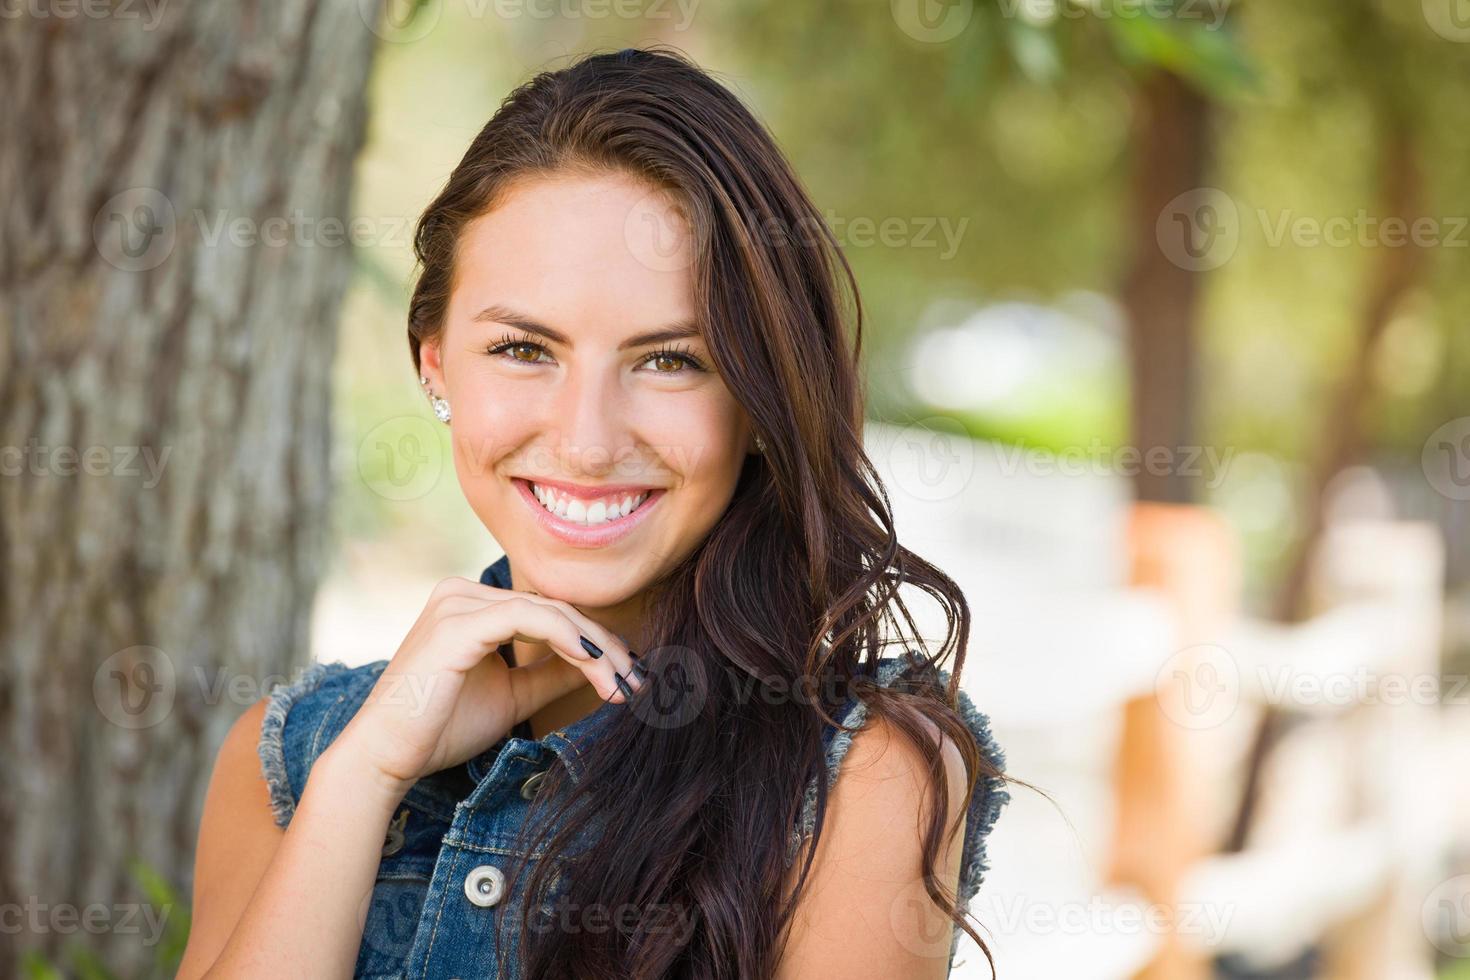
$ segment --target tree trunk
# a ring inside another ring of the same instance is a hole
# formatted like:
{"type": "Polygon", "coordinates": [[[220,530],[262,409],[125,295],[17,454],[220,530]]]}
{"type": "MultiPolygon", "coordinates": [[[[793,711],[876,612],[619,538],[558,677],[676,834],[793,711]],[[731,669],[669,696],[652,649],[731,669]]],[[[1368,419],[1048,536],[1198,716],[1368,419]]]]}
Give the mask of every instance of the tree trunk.
{"type": "Polygon", "coordinates": [[[338,312],[353,259],[344,232],[355,160],[365,134],[365,84],[376,41],[357,2],[138,3],[100,15],[93,5],[42,5],[0,20],[0,229],[0,563],[0,632],[4,645],[1,686],[0,894],[22,908],[0,931],[0,965],[32,950],[57,963],[65,946],[82,945],[121,976],[151,975],[158,923],[184,923],[200,808],[214,754],[227,728],[271,682],[308,658],[308,616],[327,546],[330,381],[338,312]],[[145,899],[129,869],[138,858],[179,890],[179,906],[145,899]]]}
{"type": "MultiPolygon", "coordinates": [[[[1154,71],[1140,81],[1137,93],[1130,226],[1133,232],[1133,256],[1119,294],[1127,315],[1131,369],[1131,434],[1138,453],[1167,450],[1169,459],[1178,461],[1195,440],[1195,327],[1200,272],[1180,264],[1184,256],[1167,252],[1157,229],[1180,196],[1199,191],[1207,158],[1208,103],[1183,80],[1167,71],[1154,71]]],[[[1152,466],[1139,466],[1134,478],[1136,497],[1143,502],[1193,503],[1197,482],[1171,464],[1164,473],[1152,466]]]]}
{"type": "MultiPolygon", "coordinates": [[[[1178,615],[1180,648],[1199,642],[1222,611],[1196,609],[1198,596],[1212,595],[1223,605],[1229,602],[1229,588],[1198,589],[1201,582],[1216,586],[1230,562],[1226,536],[1209,515],[1192,511],[1198,481],[1178,466],[1195,440],[1195,338],[1200,270],[1191,266],[1202,181],[1208,154],[1208,103],[1184,81],[1167,71],[1152,71],[1137,88],[1130,222],[1134,252],[1119,294],[1127,315],[1131,372],[1131,438],[1141,460],[1164,450],[1170,466],[1140,465],[1133,476],[1136,504],[1130,519],[1131,581],[1171,597],[1178,615]],[[1166,240],[1160,228],[1175,233],[1174,218],[1186,218],[1191,226],[1180,238],[1166,240]]],[[[1184,874],[1209,847],[1198,820],[1200,787],[1193,781],[1198,744],[1168,718],[1159,696],[1132,699],[1125,708],[1118,763],[1119,799],[1110,881],[1136,883],[1157,907],[1174,910],[1184,874]]],[[[1207,957],[1169,932],[1135,980],[1195,980],[1211,973],[1207,957]]]]}

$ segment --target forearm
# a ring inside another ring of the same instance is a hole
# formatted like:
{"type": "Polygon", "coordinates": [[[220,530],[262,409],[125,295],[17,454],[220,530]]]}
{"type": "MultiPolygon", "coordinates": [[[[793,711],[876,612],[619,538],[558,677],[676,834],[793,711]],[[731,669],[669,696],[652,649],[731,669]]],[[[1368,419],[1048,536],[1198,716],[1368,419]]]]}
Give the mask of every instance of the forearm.
{"type": "Polygon", "coordinates": [[[388,824],[406,789],[377,778],[347,747],[335,742],[317,759],[279,848],[206,978],[251,977],[351,977],[361,942],[366,908],[375,881],[388,824]]]}

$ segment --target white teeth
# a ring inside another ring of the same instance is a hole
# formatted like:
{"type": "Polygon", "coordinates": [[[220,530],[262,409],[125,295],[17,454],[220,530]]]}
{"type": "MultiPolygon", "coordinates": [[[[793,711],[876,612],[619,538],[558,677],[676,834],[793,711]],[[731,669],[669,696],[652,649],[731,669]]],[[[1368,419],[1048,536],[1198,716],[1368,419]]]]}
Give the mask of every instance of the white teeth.
{"type": "Polygon", "coordinates": [[[567,520],[591,526],[599,525],[628,516],[649,497],[649,492],[626,495],[622,498],[602,498],[590,503],[558,492],[553,489],[531,483],[533,493],[546,509],[567,520]]]}

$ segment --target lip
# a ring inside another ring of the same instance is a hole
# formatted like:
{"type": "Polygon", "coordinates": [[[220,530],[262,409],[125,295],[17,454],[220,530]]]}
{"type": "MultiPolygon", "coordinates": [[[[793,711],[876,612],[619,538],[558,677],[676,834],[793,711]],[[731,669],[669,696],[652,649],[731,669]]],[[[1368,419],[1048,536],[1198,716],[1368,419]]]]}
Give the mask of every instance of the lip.
{"type": "Polygon", "coordinates": [[[566,490],[577,496],[596,490],[592,498],[622,492],[641,492],[647,488],[650,497],[629,515],[595,526],[588,526],[567,521],[547,510],[536,497],[528,480],[514,476],[511,481],[533,512],[538,524],[551,535],[574,547],[589,549],[607,547],[626,536],[642,523],[666,492],[661,488],[615,487],[611,486],[590,488],[550,481],[536,480],[538,484],[566,490]]]}

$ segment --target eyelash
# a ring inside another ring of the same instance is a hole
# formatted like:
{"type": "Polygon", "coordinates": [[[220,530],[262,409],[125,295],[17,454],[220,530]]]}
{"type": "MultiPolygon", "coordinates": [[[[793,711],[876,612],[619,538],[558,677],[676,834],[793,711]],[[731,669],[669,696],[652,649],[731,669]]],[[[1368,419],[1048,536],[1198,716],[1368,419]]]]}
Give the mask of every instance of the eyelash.
{"type": "MultiPolygon", "coordinates": [[[[640,364],[663,357],[667,357],[681,361],[694,371],[706,371],[703,362],[687,348],[664,347],[650,352],[641,360],[640,364]]],[[[524,335],[519,336],[507,333],[498,342],[486,349],[485,354],[497,356],[514,347],[529,347],[545,353],[547,348],[524,335]]],[[[682,373],[681,372],[653,372],[667,374],[682,373]]],[[[526,361],[519,363],[532,364],[538,362],[526,361]]],[[[509,358],[515,362],[519,359],[509,358]]]]}

